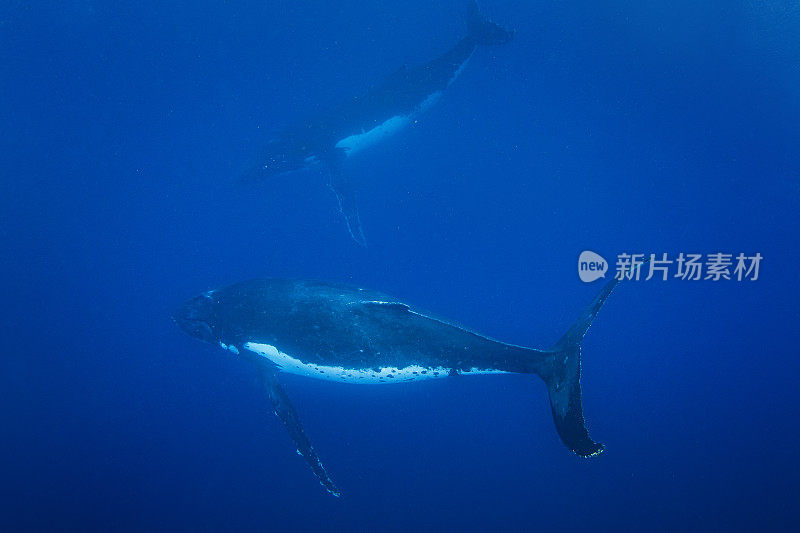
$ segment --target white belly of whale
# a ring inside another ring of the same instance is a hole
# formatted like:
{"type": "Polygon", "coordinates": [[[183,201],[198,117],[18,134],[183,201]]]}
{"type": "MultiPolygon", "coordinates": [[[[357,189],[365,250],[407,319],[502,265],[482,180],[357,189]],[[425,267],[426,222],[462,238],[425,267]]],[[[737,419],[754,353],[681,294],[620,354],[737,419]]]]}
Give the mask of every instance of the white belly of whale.
{"type": "MultiPolygon", "coordinates": [[[[247,342],[242,347],[267,359],[277,366],[281,371],[307,377],[332,381],[361,384],[378,384],[417,381],[440,378],[448,376],[451,370],[440,366],[436,367],[425,367],[418,365],[411,365],[400,368],[396,367],[382,367],[371,369],[349,369],[339,366],[318,365],[304,362],[287,354],[268,344],[247,342]]],[[[497,374],[506,372],[495,370],[481,370],[474,368],[468,373],[473,374],[497,374]]]]}
{"type": "Polygon", "coordinates": [[[344,149],[348,155],[354,154],[361,150],[377,143],[394,134],[410,122],[410,116],[398,115],[390,118],[376,127],[362,133],[349,136],[337,142],[335,147],[344,149]]]}
{"type": "Polygon", "coordinates": [[[352,155],[364,149],[380,142],[392,135],[396,133],[401,129],[411,123],[416,113],[425,111],[436,102],[441,95],[441,91],[436,91],[425,98],[417,107],[414,112],[407,115],[397,115],[390,118],[369,130],[365,130],[358,134],[351,135],[338,141],[335,146],[338,148],[344,149],[347,155],[352,155]]]}

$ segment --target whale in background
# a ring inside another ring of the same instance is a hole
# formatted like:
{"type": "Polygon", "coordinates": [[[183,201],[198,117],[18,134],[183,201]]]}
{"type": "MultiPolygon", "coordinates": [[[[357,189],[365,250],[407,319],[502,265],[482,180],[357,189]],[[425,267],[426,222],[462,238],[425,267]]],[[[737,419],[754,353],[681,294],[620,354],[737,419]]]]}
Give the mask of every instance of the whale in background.
{"type": "Polygon", "coordinates": [[[245,175],[246,181],[261,180],[273,176],[320,166],[325,174],[329,185],[337,197],[340,211],[354,240],[364,246],[366,242],[359,217],[355,190],[343,167],[345,159],[385,139],[413,121],[415,116],[429,107],[456,78],[479,46],[503,44],[511,40],[513,33],[488,20],[479,10],[476,2],[472,0],[467,4],[467,33],[455,46],[434,60],[414,68],[402,67],[374,89],[363,95],[350,99],[339,106],[294,126],[269,142],[257,156],[245,175]]]}

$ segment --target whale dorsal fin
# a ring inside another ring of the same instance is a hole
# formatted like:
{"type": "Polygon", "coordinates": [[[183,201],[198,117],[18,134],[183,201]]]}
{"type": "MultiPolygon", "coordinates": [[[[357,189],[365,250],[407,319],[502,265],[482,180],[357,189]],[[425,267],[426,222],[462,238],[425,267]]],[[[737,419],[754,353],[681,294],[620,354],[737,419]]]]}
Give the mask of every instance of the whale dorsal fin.
{"type": "Polygon", "coordinates": [[[370,300],[368,301],[361,301],[360,303],[366,306],[388,311],[395,311],[405,313],[412,312],[409,306],[401,302],[387,301],[370,300]]]}

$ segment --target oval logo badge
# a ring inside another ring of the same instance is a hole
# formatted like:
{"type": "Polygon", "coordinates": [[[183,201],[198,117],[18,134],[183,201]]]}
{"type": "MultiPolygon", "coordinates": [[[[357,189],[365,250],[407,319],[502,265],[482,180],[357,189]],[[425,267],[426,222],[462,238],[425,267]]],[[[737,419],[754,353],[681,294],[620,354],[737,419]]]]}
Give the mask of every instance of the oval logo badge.
{"type": "Polygon", "coordinates": [[[578,262],[578,273],[581,281],[588,283],[596,280],[600,278],[604,278],[608,269],[608,262],[601,256],[594,252],[586,250],[580,254],[578,262]]]}

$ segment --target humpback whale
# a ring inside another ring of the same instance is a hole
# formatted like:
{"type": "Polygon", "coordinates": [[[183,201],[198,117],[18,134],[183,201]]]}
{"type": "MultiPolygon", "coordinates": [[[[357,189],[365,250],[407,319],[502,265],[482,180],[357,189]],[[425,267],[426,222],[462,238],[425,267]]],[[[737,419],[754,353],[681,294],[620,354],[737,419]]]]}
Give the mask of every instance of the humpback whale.
{"type": "Polygon", "coordinates": [[[252,280],[204,293],[184,303],[172,317],[188,335],[215,344],[255,364],[261,373],[275,413],[285,425],[297,448],[321,483],[332,495],[339,496],[340,492],[323,466],[278,378],[282,372],[337,382],[367,385],[399,383],[474,375],[518,373],[538,375],[546,384],[557,434],[568,449],[584,458],[603,452],[603,446],[590,438],[584,422],[581,394],[581,342],[594,318],[620,280],[616,278],[608,282],[583,313],[555,345],[546,349],[538,349],[500,342],[436,317],[380,292],[320,281],[273,279],[252,280]]]}
{"type": "Polygon", "coordinates": [[[344,160],[361,150],[384,139],[413,121],[414,117],[429,107],[455,79],[478,47],[484,45],[501,44],[511,40],[513,33],[486,19],[480,12],[475,0],[468,2],[467,19],[467,34],[452,48],[436,59],[415,68],[402,67],[371,91],[345,102],[341,105],[288,129],[268,143],[245,173],[246,181],[261,180],[268,177],[315,167],[321,168],[338,200],[339,209],[345,220],[350,234],[357,243],[366,245],[359,217],[355,189],[343,169],[344,160]]]}

